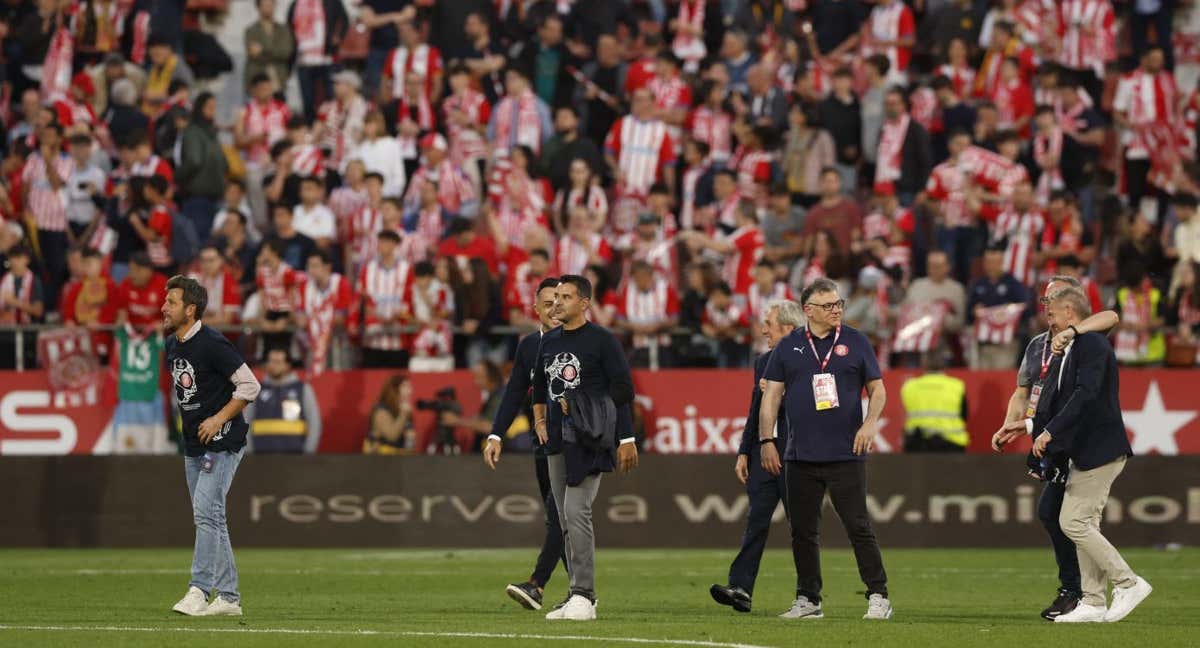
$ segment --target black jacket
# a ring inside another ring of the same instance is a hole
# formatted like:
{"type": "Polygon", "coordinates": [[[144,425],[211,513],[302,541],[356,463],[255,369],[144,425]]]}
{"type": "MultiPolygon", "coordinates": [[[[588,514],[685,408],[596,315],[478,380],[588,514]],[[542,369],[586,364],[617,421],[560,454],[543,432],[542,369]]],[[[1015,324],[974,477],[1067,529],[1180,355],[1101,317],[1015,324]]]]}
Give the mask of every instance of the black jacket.
{"type": "MultiPolygon", "coordinates": [[[[738,454],[749,456],[752,461],[757,461],[759,454],[759,420],[762,392],[759,388],[759,384],[771,355],[771,351],[767,351],[756,359],[754,367],[754,378],[751,401],[739,447],[738,454]]],[[[782,449],[786,447],[788,430],[785,407],[781,401],[777,422],[777,430],[783,430],[783,438],[777,439],[776,443],[782,457],[782,449]]]]}
{"type": "Polygon", "coordinates": [[[594,395],[586,392],[573,390],[567,392],[565,396],[568,407],[568,412],[563,421],[563,433],[564,443],[575,443],[599,452],[614,447],[616,443],[616,408],[611,398],[607,395],[594,395]]]}
{"type": "Polygon", "coordinates": [[[1033,437],[1037,437],[1045,430],[1052,436],[1047,448],[1047,454],[1065,453],[1080,470],[1091,470],[1132,454],[1120,408],[1118,368],[1114,352],[1107,338],[1098,333],[1086,333],[1076,338],[1064,361],[1055,356],[1049,369],[1034,418],[1033,437]],[[1060,363],[1065,363],[1061,368],[1061,387],[1059,383],[1060,363]]]}
{"type": "MultiPolygon", "coordinates": [[[[349,19],[344,6],[340,0],[322,0],[326,25],[325,30],[325,53],[330,56],[335,55],[349,27],[349,19]]],[[[286,17],[286,25],[289,30],[293,29],[295,11],[297,3],[293,2],[289,8],[286,17]]],[[[293,52],[293,64],[299,52],[293,52]]]]}
{"type": "Polygon", "coordinates": [[[915,194],[924,190],[929,175],[933,169],[930,137],[926,129],[914,120],[910,120],[909,126],[902,149],[901,176],[896,183],[895,189],[898,194],[915,194]]]}

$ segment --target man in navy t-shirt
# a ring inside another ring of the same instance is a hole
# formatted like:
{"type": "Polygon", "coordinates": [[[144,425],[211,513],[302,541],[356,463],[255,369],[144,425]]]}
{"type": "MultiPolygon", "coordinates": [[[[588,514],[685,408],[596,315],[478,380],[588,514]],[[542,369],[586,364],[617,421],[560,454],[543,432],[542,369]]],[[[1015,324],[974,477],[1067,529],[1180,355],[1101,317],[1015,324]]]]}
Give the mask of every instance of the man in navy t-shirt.
{"type": "Polygon", "coordinates": [[[787,618],[822,618],[819,531],[822,502],[827,491],[853,546],[868,600],[867,619],[887,619],[892,615],[883,564],[866,506],[865,454],[872,449],[879,418],[887,398],[872,345],[862,333],[841,323],[844,303],[834,282],[820,278],[804,289],[800,301],[809,324],[782,339],[773,351],[765,371],[766,384],[760,408],[759,434],[762,466],[773,476],[784,470],[773,441],[779,403],[785,404],[789,437],[785,449],[787,504],[792,532],[793,556],[797,573],[797,597],[791,609],[780,616],[787,618]],[[865,387],[869,400],[865,419],[861,399],[865,387]]]}
{"type": "Polygon", "coordinates": [[[226,496],[245,449],[248,425],[241,411],[259,394],[260,385],[235,348],[222,334],[199,321],[207,306],[207,290],[194,279],[177,275],[168,281],[166,300],[161,309],[165,329],[173,332],[165,341],[166,358],[182,420],[182,432],[185,443],[185,474],[193,509],[196,537],[189,590],[173,609],[188,616],[223,615],[241,616],[238,580],[225,515],[226,496]],[[208,596],[214,589],[216,594],[209,603],[208,596]]]}

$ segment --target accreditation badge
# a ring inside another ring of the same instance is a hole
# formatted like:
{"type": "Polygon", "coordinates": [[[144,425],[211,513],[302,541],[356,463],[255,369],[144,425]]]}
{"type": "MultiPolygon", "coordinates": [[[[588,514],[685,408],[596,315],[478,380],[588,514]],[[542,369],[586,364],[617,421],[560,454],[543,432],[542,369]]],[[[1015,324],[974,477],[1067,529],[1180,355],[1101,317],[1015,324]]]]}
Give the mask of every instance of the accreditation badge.
{"type": "Polygon", "coordinates": [[[836,380],[833,374],[829,373],[813,374],[813,391],[815,406],[817,411],[822,411],[832,409],[839,407],[839,403],[836,380]]]}
{"type": "Polygon", "coordinates": [[[1033,418],[1035,414],[1042,390],[1042,385],[1039,383],[1032,387],[1025,414],[1025,418],[1033,418]]]}

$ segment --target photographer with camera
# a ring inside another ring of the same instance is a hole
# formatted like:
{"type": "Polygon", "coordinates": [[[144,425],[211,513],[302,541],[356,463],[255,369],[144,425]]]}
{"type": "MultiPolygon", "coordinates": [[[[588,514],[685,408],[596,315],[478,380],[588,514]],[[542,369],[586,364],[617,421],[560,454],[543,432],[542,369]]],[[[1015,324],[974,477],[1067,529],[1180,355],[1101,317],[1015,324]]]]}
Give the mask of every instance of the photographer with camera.
{"type": "Polygon", "coordinates": [[[415,409],[433,412],[436,418],[436,422],[434,435],[428,447],[428,453],[434,454],[439,452],[444,455],[459,454],[460,450],[455,434],[456,427],[461,419],[462,408],[456,397],[456,391],[454,387],[444,387],[436,392],[434,399],[417,399],[415,409]]]}
{"type": "Polygon", "coordinates": [[[494,363],[488,360],[483,360],[472,367],[472,374],[475,384],[481,391],[481,407],[477,416],[469,418],[461,418],[458,412],[444,411],[439,414],[438,424],[467,429],[474,435],[471,444],[471,452],[481,452],[485,439],[492,430],[492,422],[499,411],[503,395],[503,378],[500,368],[494,363]]]}

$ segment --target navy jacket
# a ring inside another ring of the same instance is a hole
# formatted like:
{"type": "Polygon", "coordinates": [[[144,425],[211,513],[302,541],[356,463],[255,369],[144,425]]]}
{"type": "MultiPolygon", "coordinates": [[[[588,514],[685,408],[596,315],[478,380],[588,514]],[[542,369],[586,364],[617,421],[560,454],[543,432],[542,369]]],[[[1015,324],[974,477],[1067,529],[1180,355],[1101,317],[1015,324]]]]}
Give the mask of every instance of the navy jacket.
{"type": "Polygon", "coordinates": [[[1059,381],[1060,360],[1056,357],[1052,362],[1034,418],[1033,434],[1035,438],[1043,431],[1048,431],[1052,438],[1047,449],[1048,454],[1065,453],[1080,470],[1091,470],[1132,454],[1120,408],[1118,368],[1114,352],[1107,338],[1098,333],[1086,333],[1076,338],[1062,367],[1061,387],[1059,381]]]}
{"type": "MultiPolygon", "coordinates": [[[[739,448],[738,454],[749,456],[752,461],[757,461],[759,456],[759,418],[762,394],[759,384],[771,355],[771,350],[762,354],[755,360],[754,371],[754,378],[751,401],[739,448]]],[[[788,429],[785,406],[781,403],[777,421],[777,430],[782,431],[782,438],[776,441],[777,448],[786,447],[788,429]]]]}

